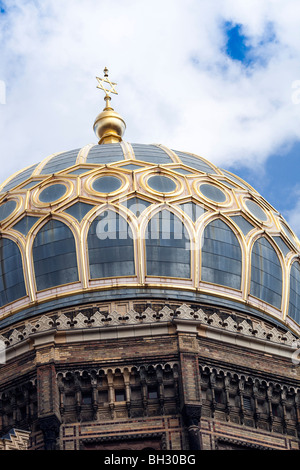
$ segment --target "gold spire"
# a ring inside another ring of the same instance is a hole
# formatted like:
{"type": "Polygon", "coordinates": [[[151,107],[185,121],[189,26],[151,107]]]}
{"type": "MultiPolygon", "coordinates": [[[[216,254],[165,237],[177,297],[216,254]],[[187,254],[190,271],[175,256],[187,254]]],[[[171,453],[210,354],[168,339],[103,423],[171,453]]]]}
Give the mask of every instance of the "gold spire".
{"type": "Polygon", "coordinates": [[[98,144],[103,144],[114,143],[122,141],[122,137],[126,128],[126,124],[119,114],[114,111],[110,104],[111,99],[110,94],[118,94],[115,88],[117,84],[109,80],[108,75],[108,70],[105,66],[104,73],[104,78],[96,77],[98,83],[97,88],[102,89],[105,93],[104,101],[106,101],[106,105],[102,112],[96,117],[94,124],[94,131],[99,140],[98,144]]]}

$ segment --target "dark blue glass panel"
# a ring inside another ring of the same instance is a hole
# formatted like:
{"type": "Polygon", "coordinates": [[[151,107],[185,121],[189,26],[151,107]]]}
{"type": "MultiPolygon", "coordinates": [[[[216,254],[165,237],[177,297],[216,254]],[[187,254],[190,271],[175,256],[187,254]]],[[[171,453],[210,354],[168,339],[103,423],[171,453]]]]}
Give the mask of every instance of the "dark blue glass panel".
{"type": "Polygon", "coordinates": [[[104,177],[100,177],[93,182],[93,189],[98,192],[103,193],[109,193],[113,192],[117,190],[121,187],[122,183],[119,179],[113,176],[102,176],[104,177]]]}
{"type": "Polygon", "coordinates": [[[14,225],[13,228],[21,233],[26,237],[29,231],[32,227],[39,219],[38,217],[28,216],[24,216],[21,220],[14,225]]]}
{"type": "Polygon", "coordinates": [[[23,272],[22,259],[20,251],[17,245],[13,241],[3,238],[0,241],[0,307],[26,296],[26,291],[23,272]]]}
{"type": "Polygon", "coordinates": [[[32,181],[23,186],[22,185],[22,189],[30,189],[35,186],[43,180],[35,180],[33,181],[32,181]]]}
{"type": "Polygon", "coordinates": [[[142,166],[134,164],[127,164],[129,165],[124,165],[121,167],[119,167],[123,169],[134,170],[132,171],[137,170],[143,168],[142,166]]]}
{"type": "Polygon", "coordinates": [[[216,174],[215,170],[207,163],[200,158],[192,155],[181,152],[175,150],[174,152],[175,152],[180,159],[184,165],[194,168],[203,172],[212,174],[216,174]]]}
{"type": "Polygon", "coordinates": [[[298,261],[295,261],[292,265],[291,269],[290,278],[290,289],[289,306],[288,315],[295,321],[300,325],[300,265],[298,261]]]}
{"type": "Polygon", "coordinates": [[[235,222],[245,235],[247,235],[251,229],[252,230],[255,227],[242,216],[238,215],[236,216],[232,216],[231,219],[235,222]]]}
{"type": "Polygon", "coordinates": [[[81,202],[77,202],[68,208],[63,212],[65,212],[71,215],[75,218],[80,222],[84,217],[94,206],[93,206],[90,204],[85,203],[81,202]]]}
{"type": "Polygon", "coordinates": [[[32,250],[33,254],[34,265],[37,289],[39,291],[61,285],[78,281],[78,271],[77,264],[76,249],[74,237],[71,231],[66,225],[59,221],[55,220],[51,220],[43,226],[37,234],[34,241],[32,250]]]}
{"type": "Polygon", "coordinates": [[[76,164],[77,157],[80,150],[79,148],[77,149],[62,153],[51,158],[45,165],[42,169],[40,173],[41,174],[53,174],[68,168],[76,164]]]}
{"type": "Polygon", "coordinates": [[[191,274],[190,257],[190,239],[187,231],[181,220],[172,213],[166,210],[163,210],[151,218],[148,224],[145,236],[146,240],[147,275],[163,277],[190,278],[191,274]]]}
{"type": "Polygon", "coordinates": [[[225,180],[221,179],[219,179],[217,180],[221,182],[225,185],[230,188],[236,189],[237,187],[236,185],[231,183],[224,179],[225,180]]]}
{"type": "Polygon", "coordinates": [[[263,221],[267,221],[268,219],[266,214],[258,204],[251,200],[247,200],[246,203],[246,205],[250,213],[260,220],[263,221]]]}
{"type": "Polygon", "coordinates": [[[92,169],[93,168],[79,168],[70,172],[67,173],[70,175],[80,175],[86,173],[92,169]]]}
{"type": "Polygon", "coordinates": [[[201,193],[207,198],[215,202],[221,203],[226,201],[226,194],[217,187],[213,185],[209,184],[201,184],[199,188],[201,193]]]}
{"type": "Polygon", "coordinates": [[[222,221],[218,219],[210,223],[204,230],[202,252],[202,273],[201,277],[202,281],[213,283],[237,289],[241,289],[242,259],[241,249],[237,238],[231,228],[222,221]]]}
{"type": "Polygon", "coordinates": [[[206,212],[204,208],[198,204],[196,204],[193,202],[188,202],[184,203],[179,205],[179,206],[192,220],[194,222],[206,212]]]}
{"type": "Polygon", "coordinates": [[[282,269],[276,252],[266,238],[262,237],[255,241],[252,251],[251,262],[251,285],[250,294],[278,308],[282,307],[281,306],[282,280],[282,269]]]}
{"type": "Polygon", "coordinates": [[[13,200],[11,200],[1,204],[0,209],[0,221],[4,220],[5,219],[11,215],[13,213],[17,206],[17,202],[13,200]]]}
{"type": "Polygon", "coordinates": [[[248,190],[250,189],[250,187],[243,183],[239,178],[234,175],[233,175],[225,170],[222,170],[225,175],[226,176],[231,180],[236,183],[237,183],[242,187],[248,190]]]}
{"type": "Polygon", "coordinates": [[[287,244],[285,243],[281,237],[277,236],[275,237],[273,237],[273,238],[279,247],[285,257],[290,251],[291,251],[287,244]]]}
{"type": "Polygon", "coordinates": [[[121,203],[125,206],[126,207],[138,217],[151,203],[143,199],[137,197],[133,197],[133,198],[127,200],[121,203]]]}
{"type": "Polygon", "coordinates": [[[137,144],[132,144],[132,146],[136,159],[142,161],[155,164],[160,164],[173,163],[173,162],[169,155],[162,149],[153,145],[137,144]]]}
{"type": "Polygon", "coordinates": [[[120,161],[124,160],[124,156],[122,148],[118,142],[114,144],[110,144],[96,145],[90,149],[86,159],[86,164],[90,163],[103,165],[120,161]]]}
{"type": "Polygon", "coordinates": [[[38,164],[36,164],[29,167],[29,168],[21,172],[17,175],[9,182],[8,182],[2,190],[3,193],[10,190],[11,189],[23,182],[27,180],[32,174],[37,165],[38,164]]]}
{"type": "Polygon", "coordinates": [[[289,239],[292,243],[295,243],[294,237],[292,232],[289,227],[281,222],[281,226],[285,234],[289,239]]]}
{"type": "Polygon", "coordinates": [[[182,168],[171,168],[169,169],[177,173],[184,175],[190,175],[194,174],[192,172],[182,168]]]}
{"type": "Polygon", "coordinates": [[[163,193],[167,193],[172,192],[176,190],[176,186],[175,182],[171,179],[167,177],[160,175],[156,175],[151,177],[148,179],[148,185],[154,190],[163,193]]]}
{"type": "Polygon", "coordinates": [[[134,253],[133,235],[130,227],[127,222],[123,217],[111,210],[107,210],[95,219],[92,223],[89,230],[87,242],[88,246],[90,273],[91,279],[95,279],[126,276],[131,276],[135,274],[134,253]]]}
{"type": "Polygon", "coordinates": [[[55,201],[63,197],[67,190],[66,186],[62,184],[54,184],[52,185],[47,187],[43,190],[41,192],[39,195],[39,200],[44,203],[50,203],[55,201]]]}

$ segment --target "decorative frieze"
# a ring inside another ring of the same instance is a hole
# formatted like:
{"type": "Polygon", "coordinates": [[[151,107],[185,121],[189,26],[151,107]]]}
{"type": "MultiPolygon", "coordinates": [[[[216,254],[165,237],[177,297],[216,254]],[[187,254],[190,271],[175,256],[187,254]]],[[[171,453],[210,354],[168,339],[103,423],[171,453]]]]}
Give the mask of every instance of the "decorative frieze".
{"type": "Polygon", "coordinates": [[[101,307],[92,313],[88,309],[77,312],[71,312],[41,316],[38,320],[27,323],[19,327],[2,334],[0,338],[4,343],[6,347],[13,346],[22,341],[37,333],[50,330],[65,331],[84,329],[145,325],[149,324],[170,323],[177,319],[192,322],[197,325],[206,325],[211,328],[229,332],[244,336],[260,339],[268,342],[286,345],[296,349],[300,347],[300,341],[289,331],[284,331],[274,326],[270,326],[261,320],[244,318],[237,320],[237,316],[233,311],[232,315],[217,311],[209,313],[203,308],[183,304],[179,306],[165,305],[160,309],[155,309],[149,306],[142,311],[137,311],[131,307],[124,315],[124,312],[120,313],[115,309],[111,311],[101,311],[101,307]]]}

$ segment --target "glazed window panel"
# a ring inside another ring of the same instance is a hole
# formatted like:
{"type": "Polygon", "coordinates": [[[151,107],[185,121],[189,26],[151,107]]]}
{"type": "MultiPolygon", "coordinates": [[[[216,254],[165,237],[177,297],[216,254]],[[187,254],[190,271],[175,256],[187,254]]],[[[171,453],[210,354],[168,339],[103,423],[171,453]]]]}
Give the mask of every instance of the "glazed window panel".
{"type": "Polygon", "coordinates": [[[152,217],[148,224],[145,236],[146,247],[147,275],[163,277],[167,277],[190,278],[191,274],[190,257],[190,239],[187,231],[184,225],[180,219],[172,213],[165,209],[152,217]]]}
{"type": "Polygon", "coordinates": [[[33,255],[35,274],[37,289],[39,291],[61,285],[78,281],[78,272],[76,252],[76,247],[74,237],[71,231],[66,225],[59,221],[55,220],[51,220],[43,226],[36,236],[33,245],[33,255]]]}
{"type": "Polygon", "coordinates": [[[95,219],[91,224],[88,235],[88,247],[90,274],[91,279],[95,279],[104,278],[135,275],[134,250],[133,234],[130,227],[125,219],[114,211],[107,210],[95,219]]]}
{"type": "Polygon", "coordinates": [[[74,150],[62,153],[55,156],[50,159],[45,165],[40,174],[52,174],[70,167],[76,164],[77,156],[80,150],[79,148],[74,150]]]}
{"type": "Polygon", "coordinates": [[[90,149],[86,159],[86,163],[93,164],[107,164],[116,162],[124,160],[124,156],[122,148],[120,144],[116,143],[117,144],[112,144],[96,145],[90,149]]]}
{"type": "Polygon", "coordinates": [[[214,220],[205,228],[203,236],[202,257],[202,268],[201,281],[213,283],[237,289],[241,289],[242,257],[240,245],[236,236],[229,226],[220,220],[214,220]]]}
{"type": "Polygon", "coordinates": [[[215,170],[207,163],[200,158],[195,156],[178,151],[174,150],[174,151],[181,160],[183,164],[201,171],[206,173],[215,174],[216,174],[215,170]]]}
{"type": "Polygon", "coordinates": [[[288,315],[300,325],[300,263],[296,260],[292,265],[291,269],[290,278],[290,287],[289,306],[288,315]]]}
{"type": "Polygon", "coordinates": [[[281,308],[282,290],[282,269],[276,252],[266,238],[263,237],[255,241],[252,251],[251,260],[251,283],[250,294],[278,308],[281,308]]]}
{"type": "Polygon", "coordinates": [[[11,240],[3,238],[0,241],[0,307],[26,296],[26,291],[24,279],[21,253],[17,245],[11,240]]]}
{"type": "Polygon", "coordinates": [[[24,170],[13,178],[13,179],[4,186],[1,192],[5,192],[8,191],[18,185],[24,181],[26,181],[32,174],[37,165],[37,164],[30,166],[28,169],[24,170]]]}
{"type": "Polygon", "coordinates": [[[155,164],[164,164],[173,163],[173,162],[169,155],[162,149],[153,145],[136,144],[132,144],[132,146],[136,159],[142,161],[155,164]]]}

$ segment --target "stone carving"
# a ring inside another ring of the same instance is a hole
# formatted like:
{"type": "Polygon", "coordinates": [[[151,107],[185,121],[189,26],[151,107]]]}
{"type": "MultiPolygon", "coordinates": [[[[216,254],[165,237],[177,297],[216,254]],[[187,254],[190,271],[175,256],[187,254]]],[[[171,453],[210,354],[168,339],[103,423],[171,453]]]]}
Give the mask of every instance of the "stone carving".
{"type": "Polygon", "coordinates": [[[209,313],[201,308],[195,311],[192,307],[186,304],[183,304],[173,309],[166,305],[161,310],[157,311],[150,307],[141,312],[137,312],[132,308],[125,313],[120,314],[117,310],[102,312],[98,310],[91,315],[89,310],[71,314],[60,313],[58,316],[51,317],[47,315],[43,315],[34,323],[26,322],[23,328],[14,329],[7,335],[1,335],[0,338],[6,347],[14,345],[23,340],[29,338],[32,334],[53,329],[62,330],[95,328],[100,328],[112,326],[119,327],[144,323],[171,322],[176,321],[176,318],[188,321],[197,321],[212,327],[238,334],[249,336],[294,347],[298,339],[289,331],[283,332],[275,327],[271,328],[266,325],[261,321],[254,321],[244,319],[239,322],[235,321],[229,313],[227,317],[216,311],[209,313]]]}
{"type": "Polygon", "coordinates": [[[184,304],[177,308],[176,312],[178,316],[183,319],[191,319],[194,315],[194,311],[192,308],[185,304],[184,304]]]}

